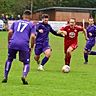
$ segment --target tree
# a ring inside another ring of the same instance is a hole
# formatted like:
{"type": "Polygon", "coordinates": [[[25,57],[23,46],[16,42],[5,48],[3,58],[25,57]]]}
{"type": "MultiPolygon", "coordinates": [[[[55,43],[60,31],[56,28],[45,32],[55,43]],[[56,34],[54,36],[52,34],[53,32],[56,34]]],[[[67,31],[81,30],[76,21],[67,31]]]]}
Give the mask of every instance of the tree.
{"type": "MultiPolygon", "coordinates": [[[[33,0],[33,6],[34,4],[33,9],[34,10],[47,7],[55,7],[53,6],[57,7],[55,6],[60,7],[83,7],[96,8],[96,0],[33,0]]],[[[26,9],[31,9],[31,0],[0,0],[0,13],[13,14],[22,14],[22,12],[26,9]]]]}

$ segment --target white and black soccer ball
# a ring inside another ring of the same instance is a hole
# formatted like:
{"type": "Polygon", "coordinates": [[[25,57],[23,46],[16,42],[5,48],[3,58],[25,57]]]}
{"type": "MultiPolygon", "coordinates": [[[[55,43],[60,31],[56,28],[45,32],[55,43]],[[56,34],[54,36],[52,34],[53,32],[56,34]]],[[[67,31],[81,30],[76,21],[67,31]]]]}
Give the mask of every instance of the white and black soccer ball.
{"type": "Polygon", "coordinates": [[[62,68],[62,72],[67,73],[71,72],[70,71],[70,66],[66,65],[65,64],[62,68]]]}

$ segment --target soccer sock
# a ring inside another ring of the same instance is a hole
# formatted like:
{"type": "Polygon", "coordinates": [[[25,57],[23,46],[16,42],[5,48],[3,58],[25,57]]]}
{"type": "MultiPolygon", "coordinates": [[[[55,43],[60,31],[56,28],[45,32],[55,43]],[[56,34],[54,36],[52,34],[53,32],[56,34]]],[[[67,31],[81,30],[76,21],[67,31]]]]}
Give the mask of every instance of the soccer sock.
{"type": "Polygon", "coordinates": [[[11,67],[12,61],[11,60],[7,60],[5,64],[5,69],[4,78],[6,78],[7,80],[8,74],[9,72],[11,67]]]}
{"type": "Polygon", "coordinates": [[[28,64],[24,64],[23,73],[23,77],[25,78],[27,76],[30,69],[30,65],[28,64]]]}
{"type": "Polygon", "coordinates": [[[44,66],[49,59],[48,57],[44,57],[41,63],[42,66],[44,66]]]}
{"type": "Polygon", "coordinates": [[[96,52],[95,51],[91,51],[89,55],[96,55],[96,52]]]}
{"type": "Polygon", "coordinates": [[[88,53],[84,53],[84,56],[85,62],[88,62],[88,53]]]}
{"type": "Polygon", "coordinates": [[[71,66],[70,65],[71,56],[68,52],[65,57],[65,65],[71,66]]]}

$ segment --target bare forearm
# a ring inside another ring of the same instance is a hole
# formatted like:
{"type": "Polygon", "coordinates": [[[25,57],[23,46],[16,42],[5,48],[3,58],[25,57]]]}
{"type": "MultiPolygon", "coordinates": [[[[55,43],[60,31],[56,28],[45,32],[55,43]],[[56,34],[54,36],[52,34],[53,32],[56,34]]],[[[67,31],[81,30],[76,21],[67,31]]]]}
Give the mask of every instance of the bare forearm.
{"type": "Polygon", "coordinates": [[[87,34],[86,29],[83,29],[83,31],[86,41],[87,39],[87,34]]]}
{"type": "Polygon", "coordinates": [[[8,43],[12,37],[13,34],[12,31],[9,31],[8,34],[8,43]]]}
{"type": "Polygon", "coordinates": [[[33,48],[35,43],[35,35],[32,35],[30,41],[30,47],[33,48]]]}

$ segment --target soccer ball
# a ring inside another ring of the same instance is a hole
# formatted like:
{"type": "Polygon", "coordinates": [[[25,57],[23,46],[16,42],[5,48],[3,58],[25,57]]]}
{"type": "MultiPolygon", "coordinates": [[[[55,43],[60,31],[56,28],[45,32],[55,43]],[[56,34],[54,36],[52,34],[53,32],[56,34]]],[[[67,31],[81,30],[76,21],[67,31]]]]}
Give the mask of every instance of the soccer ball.
{"type": "Polygon", "coordinates": [[[62,72],[66,73],[70,72],[70,66],[66,65],[65,64],[62,68],[62,72]]]}

